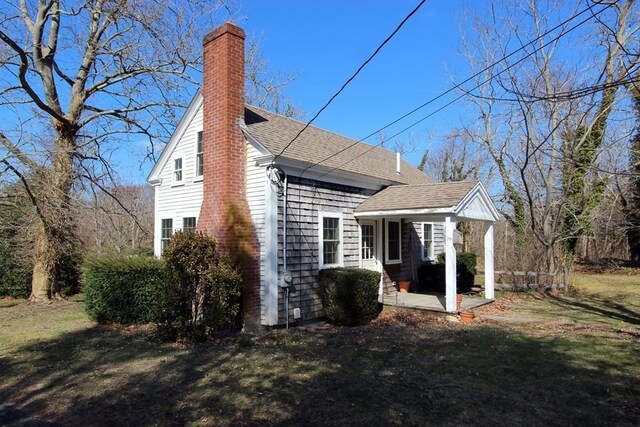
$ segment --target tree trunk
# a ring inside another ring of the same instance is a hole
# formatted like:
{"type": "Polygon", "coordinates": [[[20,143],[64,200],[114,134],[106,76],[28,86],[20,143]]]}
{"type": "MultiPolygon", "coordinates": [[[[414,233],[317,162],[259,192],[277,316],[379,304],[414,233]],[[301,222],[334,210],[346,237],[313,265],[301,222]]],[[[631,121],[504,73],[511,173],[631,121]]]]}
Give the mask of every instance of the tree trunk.
{"type": "Polygon", "coordinates": [[[46,302],[53,298],[59,298],[61,286],[60,281],[60,271],[65,255],[75,242],[75,234],[72,227],[73,222],[70,206],[70,195],[74,177],[73,160],[76,148],[76,130],[70,126],[64,126],[58,122],[53,124],[59,136],[56,142],[56,149],[51,172],[46,178],[47,182],[40,182],[36,191],[37,201],[38,220],[34,230],[33,272],[31,301],[38,302],[46,302]]]}
{"type": "Polygon", "coordinates": [[[32,291],[30,300],[34,302],[47,302],[52,298],[57,298],[59,294],[58,271],[59,259],[61,255],[61,251],[56,250],[56,243],[47,232],[46,227],[40,220],[35,231],[34,241],[33,264],[32,291]]]}

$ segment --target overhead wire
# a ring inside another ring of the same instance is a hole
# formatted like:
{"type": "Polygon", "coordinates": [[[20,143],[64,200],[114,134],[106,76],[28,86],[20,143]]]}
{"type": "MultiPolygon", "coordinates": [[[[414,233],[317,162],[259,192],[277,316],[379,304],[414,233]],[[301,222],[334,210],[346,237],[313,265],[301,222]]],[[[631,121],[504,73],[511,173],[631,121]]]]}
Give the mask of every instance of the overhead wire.
{"type": "Polygon", "coordinates": [[[355,78],[364,68],[381,50],[399,31],[404,25],[422,6],[427,0],[421,0],[419,4],[405,17],[395,29],[376,49],[369,57],[367,60],[362,63],[356,71],[324,105],[305,125],[290,142],[288,142],[282,150],[274,158],[271,163],[274,164],[277,160],[300,136],[340,94],[355,78]]]}
{"type": "MultiPolygon", "coordinates": [[[[461,82],[456,84],[444,92],[431,99],[391,122],[383,127],[356,141],[344,148],[318,162],[310,164],[304,169],[300,175],[302,177],[306,171],[319,165],[349,149],[404,119],[446,95],[499,64],[529,46],[537,42],[543,37],[572,21],[577,17],[591,10],[591,8],[586,8],[540,36],[517,49],[461,82]]],[[[318,176],[314,179],[319,179],[364,155],[376,148],[396,137],[443,110],[466,96],[468,93],[463,93],[439,108],[418,120],[377,144],[373,145],[363,152],[318,176]]],[[[556,41],[567,34],[590,20],[594,16],[591,15],[542,45],[538,47],[517,61],[500,71],[495,75],[477,84],[467,92],[471,91],[487,83],[496,77],[512,68],[538,52],[549,44],[556,41]]],[[[607,4],[594,14],[598,15],[619,2],[619,0],[607,4]]]]}

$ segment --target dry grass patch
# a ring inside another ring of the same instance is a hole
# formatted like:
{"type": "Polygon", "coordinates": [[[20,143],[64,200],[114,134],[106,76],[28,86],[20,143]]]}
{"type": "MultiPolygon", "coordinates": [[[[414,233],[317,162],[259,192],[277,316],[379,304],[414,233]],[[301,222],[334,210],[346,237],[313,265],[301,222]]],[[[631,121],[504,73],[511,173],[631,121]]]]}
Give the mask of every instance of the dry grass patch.
{"type": "MultiPolygon", "coordinates": [[[[0,306],[0,403],[0,424],[45,422],[63,425],[354,425],[600,425],[640,425],[640,358],[637,337],[590,328],[578,322],[563,325],[490,323],[454,324],[440,318],[403,312],[384,313],[369,325],[356,328],[322,327],[228,337],[217,342],[191,346],[159,343],[148,328],[122,328],[98,326],[84,318],[81,302],[71,301],[38,310],[25,303],[0,306]]],[[[510,312],[518,314],[518,306],[544,307],[552,302],[527,300],[510,300],[510,312]]]]}

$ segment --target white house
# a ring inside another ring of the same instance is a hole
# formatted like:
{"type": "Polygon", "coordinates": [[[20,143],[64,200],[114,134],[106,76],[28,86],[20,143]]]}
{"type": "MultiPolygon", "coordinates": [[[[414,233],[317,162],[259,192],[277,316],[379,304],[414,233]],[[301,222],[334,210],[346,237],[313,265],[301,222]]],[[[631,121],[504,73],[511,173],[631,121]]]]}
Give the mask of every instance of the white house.
{"type": "Polygon", "coordinates": [[[485,222],[485,298],[493,300],[493,224],[500,216],[480,182],[437,183],[391,152],[311,126],[296,138],[304,123],[244,103],[244,31],[232,24],[226,23],[206,36],[204,42],[204,79],[202,88],[195,96],[148,178],[155,189],[155,252],[158,257],[175,231],[194,228],[214,234],[223,249],[242,261],[244,268],[243,310],[246,321],[272,326],[282,324],[288,319],[310,320],[323,316],[317,290],[319,269],[341,266],[370,268],[382,273],[381,293],[393,292],[395,281],[415,276],[416,265],[432,259],[440,252],[446,252],[446,311],[456,312],[455,293],[456,261],[453,237],[456,221],[476,220],[485,222]],[[290,296],[282,286],[284,279],[291,280],[296,292],[290,296]],[[289,311],[284,312],[287,295],[289,311]]]}

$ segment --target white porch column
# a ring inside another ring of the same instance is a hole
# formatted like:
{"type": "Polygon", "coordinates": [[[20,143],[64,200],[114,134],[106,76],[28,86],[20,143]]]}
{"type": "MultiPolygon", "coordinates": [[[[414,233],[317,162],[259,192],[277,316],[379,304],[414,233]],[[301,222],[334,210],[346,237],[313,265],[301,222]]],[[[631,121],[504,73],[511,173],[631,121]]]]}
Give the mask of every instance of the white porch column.
{"type": "Polygon", "coordinates": [[[494,227],[492,222],[484,222],[484,243],[485,273],[485,299],[495,299],[494,290],[495,286],[494,269],[494,235],[493,237],[494,227]]]}
{"type": "Polygon", "coordinates": [[[457,291],[456,284],[456,254],[453,237],[456,226],[456,223],[450,215],[445,218],[444,230],[445,238],[445,267],[446,311],[453,313],[457,312],[456,301],[456,295],[457,291]]]}

